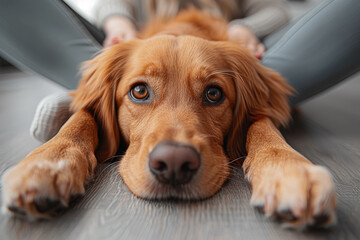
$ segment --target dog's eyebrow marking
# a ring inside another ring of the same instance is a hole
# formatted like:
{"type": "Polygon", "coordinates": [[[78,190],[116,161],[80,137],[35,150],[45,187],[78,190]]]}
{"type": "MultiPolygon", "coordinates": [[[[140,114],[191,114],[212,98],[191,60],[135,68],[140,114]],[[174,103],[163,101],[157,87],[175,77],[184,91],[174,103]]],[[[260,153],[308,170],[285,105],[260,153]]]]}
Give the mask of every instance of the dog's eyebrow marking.
{"type": "Polygon", "coordinates": [[[193,79],[199,80],[200,81],[204,79],[206,79],[206,78],[210,71],[207,67],[200,67],[196,68],[190,72],[189,71],[188,78],[193,79]]]}
{"type": "Polygon", "coordinates": [[[162,74],[162,69],[155,65],[156,64],[150,63],[152,64],[149,64],[145,67],[144,74],[146,76],[152,77],[157,76],[161,74],[162,74]]]}
{"type": "Polygon", "coordinates": [[[191,72],[190,72],[188,77],[191,78],[201,81],[205,81],[207,82],[211,80],[213,78],[218,78],[222,76],[222,75],[226,75],[233,78],[234,76],[234,75],[233,71],[229,69],[225,69],[219,68],[211,69],[207,67],[204,66],[194,70],[191,72]]]}

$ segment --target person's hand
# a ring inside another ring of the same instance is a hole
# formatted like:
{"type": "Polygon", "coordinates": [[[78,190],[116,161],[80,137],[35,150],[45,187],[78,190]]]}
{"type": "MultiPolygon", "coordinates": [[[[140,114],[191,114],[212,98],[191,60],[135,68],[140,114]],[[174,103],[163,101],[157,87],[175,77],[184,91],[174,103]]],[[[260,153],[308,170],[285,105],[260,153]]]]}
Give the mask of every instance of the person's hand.
{"type": "Polygon", "coordinates": [[[252,30],[245,26],[241,25],[233,25],[229,27],[228,32],[228,37],[230,41],[233,41],[238,43],[242,46],[248,49],[252,55],[260,59],[264,53],[265,51],[265,47],[259,40],[255,35],[252,30]]]}
{"type": "Polygon", "coordinates": [[[103,44],[104,47],[109,47],[114,45],[120,42],[132,40],[132,39],[136,38],[137,31],[135,26],[134,25],[131,21],[124,17],[118,16],[112,16],[107,19],[104,23],[103,28],[106,36],[104,41],[103,44]]]}

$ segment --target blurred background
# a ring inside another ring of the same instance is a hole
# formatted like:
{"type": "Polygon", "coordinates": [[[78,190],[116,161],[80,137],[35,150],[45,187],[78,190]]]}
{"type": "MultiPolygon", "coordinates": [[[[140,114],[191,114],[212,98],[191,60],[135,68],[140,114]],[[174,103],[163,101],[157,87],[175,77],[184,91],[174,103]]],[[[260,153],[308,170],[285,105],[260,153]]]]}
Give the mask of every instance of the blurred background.
{"type": "MultiPolygon", "coordinates": [[[[93,22],[94,17],[93,14],[93,9],[95,0],[66,0],[65,2],[67,3],[74,9],[91,22],[93,22]]],[[[320,0],[288,0],[292,12],[293,18],[296,18],[302,15],[302,14],[316,5],[322,1],[320,0]]]]}
{"type": "MultiPolygon", "coordinates": [[[[94,9],[95,1],[97,0],[63,0],[77,12],[91,23],[94,23],[94,9]]],[[[291,10],[292,18],[295,19],[301,16],[310,9],[312,8],[321,2],[321,0],[288,0],[289,5],[291,10]]],[[[12,67],[10,63],[9,63],[0,56],[0,71],[8,70],[8,66],[12,67]]]]}
{"type": "MultiPolygon", "coordinates": [[[[207,200],[191,204],[185,203],[163,204],[138,199],[129,192],[119,176],[116,164],[102,163],[97,169],[95,181],[89,185],[86,196],[81,199],[63,216],[54,220],[32,223],[0,217],[1,239],[157,239],[158,233],[167,234],[165,239],[173,239],[177,236],[188,236],[184,239],[359,239],[360,210],[359,206],[360,192],[360,73],[357,73],[334,87],[314,97],[298,106],[299,111],[287,130],[283,130],[284,137],[294,148],[317,164],[327,167],[334,177],[338,199],[338,225],[329,231],[298,232],[284,230],[277,224],[273,224],[249,206],[251,191],[248,183],[244,180],[241,168],[238,167],[237,173],[223,188],[219,194],[207,200]]],[[[54,93],[63,93],[67,89],[35,73],[16,69],[0,57],[0,178],[5,171],[18,162],[41,143],[30,136],[29,129],[37,106],[44,97],[54,93]]],[[[94,18],[93,8],[95,0],[65,0],[70,6],[91,22],[94,18]]],[[[294,20],[321,2],[321,0],[294,0],[288,1],[294,20]]]]}

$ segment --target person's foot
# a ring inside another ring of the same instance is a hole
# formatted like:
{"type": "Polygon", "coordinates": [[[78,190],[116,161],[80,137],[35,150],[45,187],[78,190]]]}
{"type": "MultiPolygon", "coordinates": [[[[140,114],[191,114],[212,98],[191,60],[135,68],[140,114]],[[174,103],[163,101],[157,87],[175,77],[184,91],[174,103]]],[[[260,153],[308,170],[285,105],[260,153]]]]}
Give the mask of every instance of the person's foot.
{"type": "Polygon", "coordinates": [[[59,130],[72,114],[70,111],[70,106],[72,99],[68,92],[62,92],[53,94],[46,97],[39,103],[36,110],[35,115],[30,128],[30,132],[33,137],[38,140],[42,142],[46,142],[56,135],[59,130]]]}

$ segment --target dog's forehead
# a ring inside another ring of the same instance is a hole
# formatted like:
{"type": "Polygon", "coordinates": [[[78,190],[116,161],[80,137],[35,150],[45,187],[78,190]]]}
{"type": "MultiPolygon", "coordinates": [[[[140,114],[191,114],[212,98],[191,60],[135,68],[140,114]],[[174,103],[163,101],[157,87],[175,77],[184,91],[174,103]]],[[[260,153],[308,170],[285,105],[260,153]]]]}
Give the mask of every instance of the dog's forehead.
{"type": "Polygon", "coordinates": [[[145,40],[137,47],[129,60],[132,69],[142,70],[144,74],[159,74],[160,70],[171,69],[176,69],[180,70],[191,69],[193,70],[200,66],[199,71],[203,71],[203,66],[207,66],[209,68],[214,67],[218,68],[223,63],[221,51],[215,48],[212,42],[200,38],[189,36],[182,36],[178,37],[170,36],[158,36],[145,40]]]}

